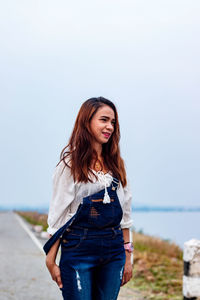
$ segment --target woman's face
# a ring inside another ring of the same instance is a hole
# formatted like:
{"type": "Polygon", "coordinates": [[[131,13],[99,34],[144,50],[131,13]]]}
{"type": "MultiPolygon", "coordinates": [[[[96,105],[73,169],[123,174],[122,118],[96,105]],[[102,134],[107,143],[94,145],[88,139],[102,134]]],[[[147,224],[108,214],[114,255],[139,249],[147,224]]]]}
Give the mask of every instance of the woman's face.
{"type": "Polygon", "coordinates": [[[96,142],[100,144],[107,143],[110,138],[113,132],[114,132],[115,120],[115,114],[113,110],[110,106],[106,105],[100,107],[92,118],[90,123],[90,127],[94,137],[95,141],[96,142]]]}

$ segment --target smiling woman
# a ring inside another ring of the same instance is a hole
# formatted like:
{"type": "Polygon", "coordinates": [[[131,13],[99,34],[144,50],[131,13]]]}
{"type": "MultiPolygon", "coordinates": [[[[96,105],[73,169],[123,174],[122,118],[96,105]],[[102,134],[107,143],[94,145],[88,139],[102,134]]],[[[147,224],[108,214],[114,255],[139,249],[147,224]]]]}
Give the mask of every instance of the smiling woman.
{"type": "Polygon", "coordinates": [[[62,150],[59,162],[56,167],[53,179],[54,187],[48,215],[48,231],[52,236],[43,247],[47,255],[46,263],[53,280],[55,280],[60,288],[64,299],[85,300],[97,299],[102,300],[116,300],[121,286],[129,281],[132,276],[132,259],[131,254],[133,249],[130,237],[130,228],[132,224],[131,204],[132,196],[126,177],[126,173],[123,160],[120,155],[119,142],[120,132],[116,107],[110,100],[101,97],[89,99],[83,103],[78,114],[68,145],[62,150]],[[58,248],[61,243],[61,256],[59,266],[55,263],[58,248]]]}

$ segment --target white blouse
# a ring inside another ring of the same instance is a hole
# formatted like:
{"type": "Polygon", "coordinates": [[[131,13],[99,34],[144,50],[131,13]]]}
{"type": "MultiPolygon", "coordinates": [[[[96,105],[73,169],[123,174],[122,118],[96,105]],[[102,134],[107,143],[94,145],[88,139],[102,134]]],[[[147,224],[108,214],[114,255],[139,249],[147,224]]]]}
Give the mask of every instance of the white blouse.
{"type": "MultiPolygon", "coordinates": [[[[48,226],[47,232],[52,235],[62,226],[75,214],[80,203],[82,203],[82,198],[95,193],[107,187],[111,184],[113,178],[110,172],[107,173],[92,171],[97,177],[97,181],[93,175],[89,176],[92,182],[85,183],[81,182],[74,182],[73,177],[70,172],[70,170],[67,166],[64,168],[65,164],[62,160],[59,165],[55,168],[53,176],[53,189],[52,198],[50,202],[47,224],[48,222],[48,226]]],[[[123,216],[120,224],[122,228],[129,228],[133,225],[131,205],[132,207],[132,194],[130,188],[129,179],[127,185],[123,188],[120,182],[117,189],[117,193],[123,212],[123,216]]]]}

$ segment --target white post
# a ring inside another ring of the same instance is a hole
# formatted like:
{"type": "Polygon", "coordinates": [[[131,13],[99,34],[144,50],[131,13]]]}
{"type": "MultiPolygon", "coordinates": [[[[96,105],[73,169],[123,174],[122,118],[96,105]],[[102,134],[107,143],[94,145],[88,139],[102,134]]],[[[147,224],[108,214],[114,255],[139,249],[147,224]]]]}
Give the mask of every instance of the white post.
{"type": "Polygon", "coordinates": [[[200,300],[200,240],[192,239],[184,243],[184,252],[183,256],[184,264],[183,288],[183,294],[184,300],[200,300]]]}
{"type": "MultiPolygon", "coordinates": [[[[129,241],[132,242],[133,242],[133,232],[132,228],[130,228],[129,235],[129,241]]],[[[132,254],[131,252],[131,263],[133,266],[134,262],[134,250],[132,254]]]]}

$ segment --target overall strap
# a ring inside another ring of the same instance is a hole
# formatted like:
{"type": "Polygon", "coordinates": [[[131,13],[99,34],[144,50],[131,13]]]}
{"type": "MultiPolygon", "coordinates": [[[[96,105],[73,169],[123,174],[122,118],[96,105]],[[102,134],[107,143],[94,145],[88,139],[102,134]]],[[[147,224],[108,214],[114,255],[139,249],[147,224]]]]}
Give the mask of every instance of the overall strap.
{"type": "Polygon", "coordinates": [[[117,188],[119,184],[119,180],[117,178],[113,177],[113,179],[111,183],[111,187],[113,187],[117,188]]]}
{"type": "Polygon", "coordinates": [[[62,236],[67,228],[71,225],[75,218],[76,218],[82,207],[82,206],[80,203],[76,212],[72,218],[66,222],[63,226],[54,233],[45,244],[43,247],[43,249],[46,254],[47,255],[50,249],[55,242],[60,238],[62,238],[62,236]]]}

